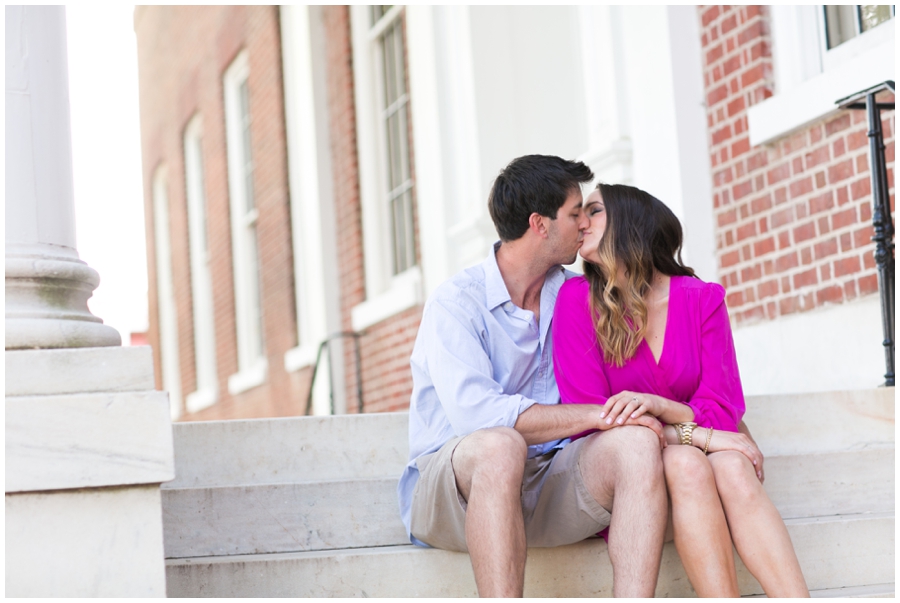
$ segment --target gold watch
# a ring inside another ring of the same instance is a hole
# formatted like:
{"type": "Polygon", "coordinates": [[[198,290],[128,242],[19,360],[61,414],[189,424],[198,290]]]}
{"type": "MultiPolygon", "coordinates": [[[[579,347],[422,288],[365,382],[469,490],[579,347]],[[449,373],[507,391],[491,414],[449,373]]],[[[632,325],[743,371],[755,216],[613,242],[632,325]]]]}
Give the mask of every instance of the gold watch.
{"type": "Polygon", "coordinates": [[[673,423],[681,445],[692,445],[692,433],[694,429],[698,427],[697,422],[685,422],[681,423],[673,423]]]}

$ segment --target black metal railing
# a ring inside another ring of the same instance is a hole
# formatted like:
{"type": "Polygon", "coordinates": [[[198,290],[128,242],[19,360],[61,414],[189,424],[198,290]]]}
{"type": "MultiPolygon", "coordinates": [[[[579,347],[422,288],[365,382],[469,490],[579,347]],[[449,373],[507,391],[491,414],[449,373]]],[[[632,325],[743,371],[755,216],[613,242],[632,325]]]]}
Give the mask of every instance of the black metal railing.
{"type": "Polygon", "coordinates": [[[887,81],[835,102],[843,109],[867,110],[868,121],[869,155],[870,160],[874,234],[872,239],[876,244],[875,257],[878,273],[878,279],[881,302],[883,333],[883,343],[886,365],[885,386],[894,386],[895,370],[895,346],[894,335],[895,313],[895,286],[894,227],[891,212],[881,114],[881,110],[894,110],[895,106],[893,97],[889,102],[879,102],[877,97],[880,93],[893,95],[895,90],[894,81],[887,81]]]}
{"type": "MultiPolygon", "coordinates": [[[[320,343],[313,368],[306,405],[305,415],[309,415],[311,411],[315,381],[317,376],[322,354],[325,349],[330,350],[330,345],[333,340],[351,337],[354,341],[358,413],[362,414],[364,410],[362,377],[361,372],[361,355],[359,338],[364,334],[359,332],[338,332],[330,335],[320,343]]],[[[330,414],[334,415],[334,383],[332,377],[332,363],[329,361],[329,384],[330,414]]]]}

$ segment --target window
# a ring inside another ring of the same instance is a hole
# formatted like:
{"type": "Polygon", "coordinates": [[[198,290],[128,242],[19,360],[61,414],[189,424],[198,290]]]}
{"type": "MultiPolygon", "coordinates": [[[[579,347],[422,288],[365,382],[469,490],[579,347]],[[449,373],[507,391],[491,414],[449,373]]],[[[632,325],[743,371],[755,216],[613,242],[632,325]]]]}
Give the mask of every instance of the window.
{"type": "Polygon", "coordinates": [[[257,233],[258,212],[255,202],[253,180],[253,164],[251,148],[251,118],[248,82],[249,64],[245,50],[235,60],[226,72],[224,82],[229,191],[231,218],[238,362],[238,372],[229,378],[229,391],[233,394],[241,393],[264,382],[267,368],[264,353],[257,233]]]}
{"type": "Polygon", "coordinates": [[[415,190],[412,176],[413,152],[410,142],[410,101],[407,85],[406,48],[403,6],[356,6],[351,9],[354,49],[354,73],[356,96],[366,279],[366,301],[353,309],[353,329],[360,330],[421,302],[421,274],[417,264],[414,207],[415,190]]]}
{"type": "Polygon", "coordinates": [[[830,50],[892,18],[894,10],[893,5],[825,5],[824,10],[824,20],[826,49],[830,50]]]}
{"type": "Polygon", "coordinates": [[[382,138],[383,169],[385,173],[382,191],[384,195],[391,228],[392,274],[396,275],[416,264],[414,234],[411,172],[410,168],[408,111],[409,97],[406,88],[406,77],[404,39],[401,15],[398,11],[391,11],[391,6],[372,6],[371,11],[372,34],[376,41],[376,61],[379,68],[377,82],[380,89],[380,127],[382,138]]]}
{"type": "Polygon", "coordinates": [[[201,120],[199,115],[192,119],[185,131],[184,146],[185,179],[188,217],[192,289],[195,363],[196,367],[196,390],[185,398],[186,412],[196,412],[214,404],[217,398],[217,384],[213,297],[207,231],[207,217],[202,154],[201,120]]]}
{"type": "Polygon", "coordinates": [[[160,166],[154,175],[152,188],[154,236],[156,263],[156,277],[158,308],[158,325],[163,389],[169,393],[171,417],[176,420],[181,414],[181,384],[179,363],[178,332],[177,318],[172,269],[170,228],[166,173],[164,167],[160,166]]]}
{"type": "Polygon", "coordinates": [[[837,111],[835,101],[877,84],[894,78],[894,49],[893,6],[849,6],[775,5],[770,7],[775,77],[775,96],[751,107],[748,112],[751,144],[756,145],[773,141],[837,111]]]}

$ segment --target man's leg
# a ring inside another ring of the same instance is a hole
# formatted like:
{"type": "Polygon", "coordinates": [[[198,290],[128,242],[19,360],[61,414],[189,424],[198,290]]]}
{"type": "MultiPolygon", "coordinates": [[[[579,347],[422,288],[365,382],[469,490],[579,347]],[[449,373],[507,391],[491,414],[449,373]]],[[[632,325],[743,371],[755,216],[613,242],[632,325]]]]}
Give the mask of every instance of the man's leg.
{"type": "Polygon", "coordinates": [[[598,503],[611,512],[611,523],[608,543],[614,578],[614,596],[619,597],[653,597],[657,582],[667,519],[667,498],[659,440],[654,432],[642,426],[621,426],[590,436],[591,440],[584,445],[580,463],[585,486],[598,503]]]}
{"type": "Polygon", "coordinates": [[[460,442],[453,453],[452,464],[459,490],[467,504],[465,529],[467,545],[472,563],[479,597],[521,597],[523,593],[526,550],[524,523],[521,505],[521,490],[527,447],[523,438],[513,428],[498,427],[474,432],[460,442]]]}

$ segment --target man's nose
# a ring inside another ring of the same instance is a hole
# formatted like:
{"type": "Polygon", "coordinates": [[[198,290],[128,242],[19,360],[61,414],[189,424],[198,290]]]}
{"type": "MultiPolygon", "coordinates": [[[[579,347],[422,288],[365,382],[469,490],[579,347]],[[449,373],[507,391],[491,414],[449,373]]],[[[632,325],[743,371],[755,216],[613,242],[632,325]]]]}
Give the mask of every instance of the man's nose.
{"type": "Polygon", "coordinates": [[[590,221],[585,213],[582,210],[581,214],[581,218],[579,224],[579,229],[583,231],[587,229],[590,225],[590,221]]]}

